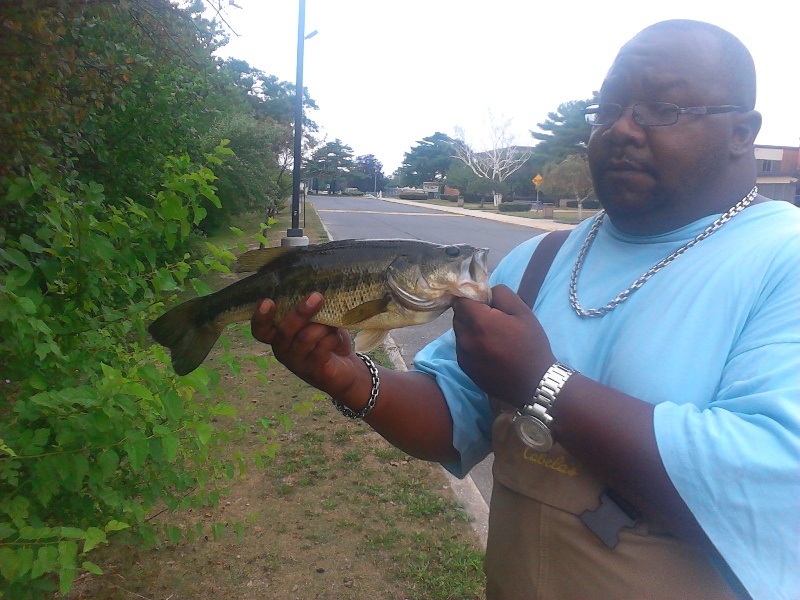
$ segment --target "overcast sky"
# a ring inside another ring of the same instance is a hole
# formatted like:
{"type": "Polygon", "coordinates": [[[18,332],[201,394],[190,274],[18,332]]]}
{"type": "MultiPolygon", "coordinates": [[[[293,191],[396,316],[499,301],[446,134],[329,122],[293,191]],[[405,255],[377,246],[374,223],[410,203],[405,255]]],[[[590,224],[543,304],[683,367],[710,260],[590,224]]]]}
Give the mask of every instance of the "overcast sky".
{"type": "MultiPolygon", "coordinates": [[[[688,0],[653,3],[642,0],[575,0],[568,2],[513,0],[306,0],[306,32],[319,31],[305,42],[304,85],[320,108],[308,115],[321,126],[320,137],[338,138],[353,149],[354,155],[373,154],[382,162],[387,176],[400,166],[404,156],[421,139],[438,131],[454,136],[456,126],[464,130],[467,140],[478,150],[486,148],[490,117],[496,124],[510,120],[517,144],[534,144],[529,133],[563,102],[588,98],[598,88],[620,46],[645,26],[668,18],[689,18],[711,22],[731,31],[747,45],[754,57],[758,75],[758,107],[765,119],[757,144],[800,145],[800,80],[798,76],[800,1],[778,0],[766,4],[688,0]]],[[[235,32],[219,54],[246,60],[250,65],[286,81],[295,83],[299,2],[295,0],[235,0],[239,8],[228,6],[224,16],[235,32]]]]}

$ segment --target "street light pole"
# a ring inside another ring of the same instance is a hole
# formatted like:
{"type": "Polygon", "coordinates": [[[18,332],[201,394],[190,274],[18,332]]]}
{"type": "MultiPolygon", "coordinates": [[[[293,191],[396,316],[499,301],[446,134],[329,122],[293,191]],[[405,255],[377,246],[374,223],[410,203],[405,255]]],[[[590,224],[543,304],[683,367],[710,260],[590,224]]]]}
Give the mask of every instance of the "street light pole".
{"type": "Polygon", "coordinates": [[[299,0],[298,34],[297,49],[295,120],[293,159],[293,182],[291,212],[291,228],[288,229],[287,234],[281,241],[281,246],[304,246],[309,244],[309,240],[303,233],[303,229],[299,227],[300,195],[302,152],[303,91],[303,64],[305,32],[305,0],[299,0]]]}

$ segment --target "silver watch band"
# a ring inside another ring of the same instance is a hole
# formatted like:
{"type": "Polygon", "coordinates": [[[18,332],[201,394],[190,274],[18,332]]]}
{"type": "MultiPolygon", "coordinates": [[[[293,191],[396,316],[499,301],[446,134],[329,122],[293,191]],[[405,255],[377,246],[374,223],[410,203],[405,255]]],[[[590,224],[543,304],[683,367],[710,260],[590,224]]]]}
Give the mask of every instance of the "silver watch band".
{"type": "Polygon", "coordinates": [[[548,452],[554,444],[551,428],[553,421],[552,416],[549,412],[562,388],[571,375],[576,371],[556,361],[545,373],[537,388],[533,399],[519,410],[513,420],[516,431],[522,442],[527,446],[537,452],[548,452]]]}
{"type": "MultiPolygon", "coordinates": [[[[559,393],[566,382],[572,374],[577,371],[557,361],[545,372],[534,394],[533,403],[544,406],[546,412],[551,409],[559,393]]],[[[548,414],[549,420],[553,418],[548,414]]]]}

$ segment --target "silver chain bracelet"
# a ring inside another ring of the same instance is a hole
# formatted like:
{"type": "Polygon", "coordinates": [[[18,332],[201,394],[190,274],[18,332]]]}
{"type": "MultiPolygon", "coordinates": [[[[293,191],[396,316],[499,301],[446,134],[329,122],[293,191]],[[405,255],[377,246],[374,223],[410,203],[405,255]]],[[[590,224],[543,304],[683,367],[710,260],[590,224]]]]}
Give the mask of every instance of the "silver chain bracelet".
{"type": "Polygon", "coordinates": [[[365,364],[368,368],[371,376],[372,385],[369,399],[367,405],[361,410],[357,412],[339,402],[332,397],[331,400],[336,409],[348,418],[356,420],[365,418],[370,411],[374,408],[380,387],[380,377],[376,365],[370,357],[357,351],[356,354],[365,364]]]}

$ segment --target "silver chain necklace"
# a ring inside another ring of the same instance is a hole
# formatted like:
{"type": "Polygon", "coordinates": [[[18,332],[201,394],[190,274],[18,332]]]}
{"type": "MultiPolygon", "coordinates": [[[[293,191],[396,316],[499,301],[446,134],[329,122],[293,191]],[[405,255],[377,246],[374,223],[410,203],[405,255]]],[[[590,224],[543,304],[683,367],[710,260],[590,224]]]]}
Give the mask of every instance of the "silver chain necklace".
{"type": "Polygon", "coordinates": [[[652,267],[606,305],[600,308],[584,309],[580,304],[577,297],[577,282],[587,254],[597,234],[605,215],[604,211],[598,214],[582,246],[571,274],[569,290],[569,297],[571,305],[578,315],[582,317],[602,317],[614,309],[625,300],[658,272],[690,248],[714,233],[753,202],[757,194],[757,186],[753,188],[748,194],[694,238],[652,267]]]}

